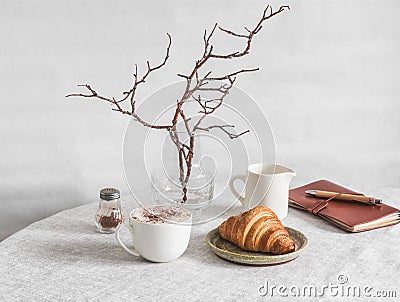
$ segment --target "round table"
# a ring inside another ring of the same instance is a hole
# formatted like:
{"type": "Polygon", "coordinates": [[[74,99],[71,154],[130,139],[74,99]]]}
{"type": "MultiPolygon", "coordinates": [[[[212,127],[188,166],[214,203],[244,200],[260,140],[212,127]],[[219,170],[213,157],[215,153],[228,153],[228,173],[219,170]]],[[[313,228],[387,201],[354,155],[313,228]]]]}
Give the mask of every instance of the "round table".
{"type": "MultiPolygon", "coordinates": [[[[296,260],[281,265],[260,267],[240,265],[223,260],[214,254],[205,242],[205,235],[229,216],[239,213],[242,209],[238,204],[223,216],[213,221],[193,227],[190,243],[184,255],[171,263],[152,263],[129,254],[117,243],[114,235],[99,234],[95,229],[94,220],[97,202],[64,211],[37,222],[14,234],[0,243],[0,301],[264,301],[269,300],[298,301],[316,299],[349,301],[348,294],[352,297],[353,291],[361,290],[361,300],[377,301],[377,298],[366,298],[370,295],[400,294],[398,278],[400,269],[399,252],[400,225],[354,234],[343,231],[323,220],[301,210],[289,209],[289,216],[283,220],[284,225],[300,230],[308,237],[308,246],[296,260]]],[[[367,192],[381,197],[390,204],[398,208],[400,204],[400,189],[386,188],[367,192]]],[[[126,203],[123,208],[126,214],[135,205],[126,203]]]]}

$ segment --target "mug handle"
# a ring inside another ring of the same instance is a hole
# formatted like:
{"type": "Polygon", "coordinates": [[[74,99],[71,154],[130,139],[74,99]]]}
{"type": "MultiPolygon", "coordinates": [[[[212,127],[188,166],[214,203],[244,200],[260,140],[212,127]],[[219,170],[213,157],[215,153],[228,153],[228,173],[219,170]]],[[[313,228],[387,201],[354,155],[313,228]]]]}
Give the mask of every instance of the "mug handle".
{"type": "MultiPolygon", "coordinates": [[[[140,256],[138,252],[134,249],[131,249],[126,246],[122,241],[120,237],[120,232],[122,229],[123,228],[127,226],[124,224],[122,224],[118,226],[115,233],[116,237],[117,240],[122,247],[129,253],[135,256],[140,256]]],[[[133,231],[133,227],[129,225],[128,228],[132,228],[132,232],[133,231]]]]}
{"type": "Polygon", "coordinates": [[[230,179],[229,184],[230,188],[232,192],[235,196],[242,204],[242,205],[246,207],[246,201],[245,197],[244,197],[237,192],[234,186],[234,181],[238,179],[244,181],[242,182],[246,183],[246,177],[243,175],[235,175],[230,179]]]}

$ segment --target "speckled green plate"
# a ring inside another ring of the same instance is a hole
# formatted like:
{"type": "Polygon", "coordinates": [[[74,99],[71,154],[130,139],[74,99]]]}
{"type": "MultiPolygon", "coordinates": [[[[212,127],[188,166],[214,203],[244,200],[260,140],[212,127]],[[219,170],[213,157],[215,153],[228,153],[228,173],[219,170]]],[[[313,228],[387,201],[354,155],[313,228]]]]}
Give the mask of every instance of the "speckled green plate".
{"type": "Polygon", "coordinates": [[[253,265],[272,265],[281,264],[292,260],[298,257],[298,256],[307,245],[307,238],[305,235],[298,231],[289,227],[284,228],[289,232],[290,236],[295,242],[295,251],[293,252],[281,255],[275,255],[270,253],[252,252],[244,250],[232,243],[222,238],[219,234],[217,229],[212,230],[207,234],[206,239],[207,244],[210,246],[214,253],[223,258],[230,261],[242,264],[253,265]]]}

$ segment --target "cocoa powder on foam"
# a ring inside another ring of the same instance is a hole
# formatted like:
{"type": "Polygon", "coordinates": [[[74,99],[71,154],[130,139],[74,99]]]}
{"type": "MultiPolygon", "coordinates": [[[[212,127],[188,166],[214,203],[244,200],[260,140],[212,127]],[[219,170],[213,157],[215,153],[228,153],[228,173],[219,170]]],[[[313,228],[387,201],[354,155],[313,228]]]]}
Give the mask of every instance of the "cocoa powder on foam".
{"type": "Polygon", "coordinates": [[[143,207],[135,210],[131,215],[132,218],[141,222],[153,224],[159,224],[171,222],[178,223],[186,221],[190,218],[190,212],[184,209],[172,206],[155,206],[153,207],[143,207]]]}

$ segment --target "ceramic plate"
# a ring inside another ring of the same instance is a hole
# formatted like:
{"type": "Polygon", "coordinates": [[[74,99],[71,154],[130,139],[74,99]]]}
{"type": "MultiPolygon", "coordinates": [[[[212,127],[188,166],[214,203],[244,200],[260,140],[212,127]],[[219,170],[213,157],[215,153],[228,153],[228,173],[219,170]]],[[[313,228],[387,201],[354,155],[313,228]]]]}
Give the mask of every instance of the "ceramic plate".
{"type": "Polygon", "coordinates": [[[234,244],[222,238],[219,234],[217,228],[209,232],[206,237],[206,241],[215,254],[227,260],[238,263],[252,265],[272,265],[281,264],[295,259],[307,245],[307,236],[296,230],[285,226],[285,228],[295,242],[295,251],[293,252],[281,255],[275,255],[270,253],[252,252],[243,250],[234,244]]]}

